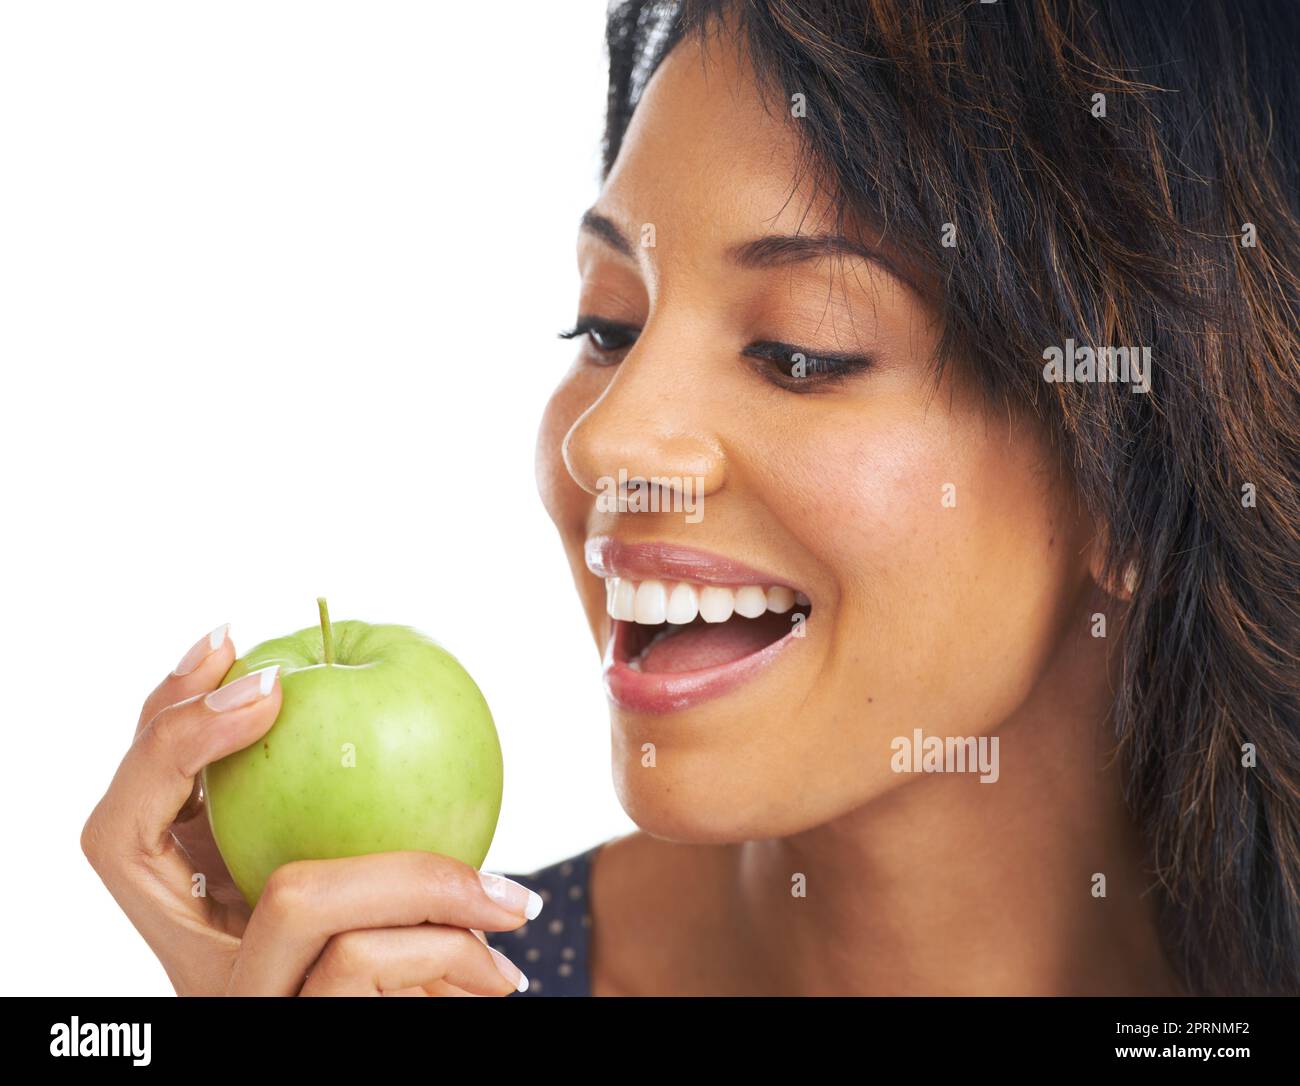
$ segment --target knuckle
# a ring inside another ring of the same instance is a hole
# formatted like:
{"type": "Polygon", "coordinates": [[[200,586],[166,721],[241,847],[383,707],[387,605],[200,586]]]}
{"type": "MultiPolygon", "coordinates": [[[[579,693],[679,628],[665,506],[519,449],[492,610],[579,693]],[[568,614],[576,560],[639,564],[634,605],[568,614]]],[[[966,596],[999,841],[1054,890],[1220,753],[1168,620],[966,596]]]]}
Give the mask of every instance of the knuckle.
{"type": "Polygon", "coordinates": [[[299,861],[286,864],[276,869],[269,877],[258,902],[258,909],[280,920],[304,916],[312,901],[310,866],[304,862],[299,861]]]}
{"type": "Polygon", "coordinates": [[[138,718],[138,722],[141,728],[148,725],[155,716],[177,699],[167,696],[170,685],[169,679],[165,679],[154,688],[142,702],[138,718]]]}
{"type": "Polygon", "coordinates": [[[430,894],[468,901],[479,893],[478,875],[473,868],[458,860],[441,854],[422,852],[413,854],[414,862],[414,874],[428,890],[430,894]]]}
{"type": "Polygon", "coordinates": [[[101,851],[102,833],[101,833],[97,807],[87,819],[82,828],[79,841],[81,851],[92,867],[97,869],[98,861],[101,851]]]}
{"type": "Polygon", "coordinates": [[[185,721],[185,715],[177,705],[163,709],[154,715],[141,734],[141,743],[155,750],[172,750],[179,744],[185,721]]]}
{"type": "Polygon", "coordinates": [[[319,958],[318,971],[322,972],[328,977],[349,976],[366,972],[371,964],[371,941],[364,931],[352,930],[334,934],[327,942],[319,958]]]}

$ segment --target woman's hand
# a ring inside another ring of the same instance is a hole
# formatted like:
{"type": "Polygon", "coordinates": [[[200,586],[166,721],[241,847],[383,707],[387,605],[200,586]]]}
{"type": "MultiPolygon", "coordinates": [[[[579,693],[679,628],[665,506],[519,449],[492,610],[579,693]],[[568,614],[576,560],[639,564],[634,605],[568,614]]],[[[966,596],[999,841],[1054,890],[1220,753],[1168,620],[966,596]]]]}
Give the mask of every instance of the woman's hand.
{"type": "Polygon", "coordinates": [[[271,728],[282,700],[276,670],[253,673],[217,691],[236,654],[224,627],[198,642],[145,701],[132,745],[82,832],[82,849],[116,900],[160,960],[179,995],[288,995],[361,994],[506,995],[523,983],[519,969],[486,944],[479,931],[516,929],[541,906],[540,898],[520,885],[446,857],[418,851],[290,863],[275,871],[251,912],[218,855],[196,782],[203,766],[255,742],[271,728]]]}

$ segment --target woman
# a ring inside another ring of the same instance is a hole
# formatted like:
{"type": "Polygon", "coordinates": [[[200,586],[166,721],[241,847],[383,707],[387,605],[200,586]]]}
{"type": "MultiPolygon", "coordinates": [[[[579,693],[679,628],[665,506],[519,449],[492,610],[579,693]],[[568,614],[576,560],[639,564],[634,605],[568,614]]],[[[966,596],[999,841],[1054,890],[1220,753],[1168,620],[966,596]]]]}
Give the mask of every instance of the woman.
{"type": "Polygon", "coordinates": [[[1300,732],[1297,728],[1297,303],[1300,107],[1290,54],[1300,28],[1294,6],[1040,0],[1036,4],[787,0],[625,4],[610,15],[611,79],[603,186],[579,233],[578,355],[542,417],[537,477],[605,663],[617,794],[641,831],[514,882],[439,857],[406,853],[293,864],[277,872],[251,915],[221,876],[193,897],[194,873],[223,870],[191,792],[201,765],[257,740],[274,722],[280,687],[252,677],[211,694],[235,656],[224,630],[202,640],[144,704],[138,738],[84,832],[84,850],[183,993],[678,994],[1146,994],[1300,991],[1300,732]]]}

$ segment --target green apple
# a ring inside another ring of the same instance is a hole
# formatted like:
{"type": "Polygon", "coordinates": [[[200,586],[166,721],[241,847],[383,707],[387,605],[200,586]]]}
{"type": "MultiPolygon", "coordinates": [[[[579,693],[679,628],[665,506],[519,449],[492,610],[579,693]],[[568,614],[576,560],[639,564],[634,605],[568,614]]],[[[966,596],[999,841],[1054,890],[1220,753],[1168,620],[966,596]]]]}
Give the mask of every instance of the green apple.
{"type": "Polygon", "coordinates": [[[319,601],[321,624],[257,646],[233,665],[222,685],[258,669],[279,663],[282,704],[272,729],[256,743],[205,768],[202,779],[212,834],[234,881],[250,905],[255,904],[271,872],[285,863],[397,850],[425,850],[453,857],[477,868],[485,858],[496,827],[503,787],[502,755],[492,716],[479,688],[457,660],[435,642],[409,627],[348,621],[330,623],[324,599],[319,601]]]}

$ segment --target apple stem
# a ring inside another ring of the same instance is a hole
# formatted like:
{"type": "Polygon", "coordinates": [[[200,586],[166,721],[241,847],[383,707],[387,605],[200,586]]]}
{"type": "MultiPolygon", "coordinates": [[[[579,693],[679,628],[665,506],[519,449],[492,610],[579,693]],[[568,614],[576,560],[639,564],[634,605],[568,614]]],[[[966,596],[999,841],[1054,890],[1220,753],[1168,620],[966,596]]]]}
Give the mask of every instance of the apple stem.
{"type": "Polygon", "coordinates": [[[327,603],[325,597],[318,597],[317,601],[318,605],[323,642],[324,660],[326,666],[332,665],[334,661],[333,631],[329,616],[327,603]]]}

